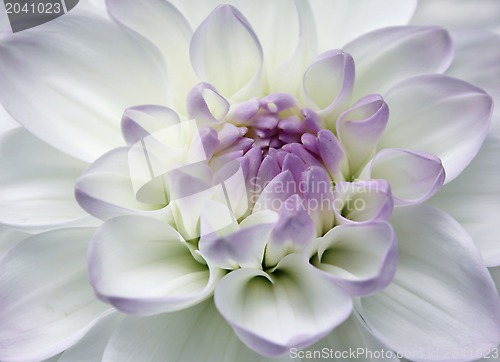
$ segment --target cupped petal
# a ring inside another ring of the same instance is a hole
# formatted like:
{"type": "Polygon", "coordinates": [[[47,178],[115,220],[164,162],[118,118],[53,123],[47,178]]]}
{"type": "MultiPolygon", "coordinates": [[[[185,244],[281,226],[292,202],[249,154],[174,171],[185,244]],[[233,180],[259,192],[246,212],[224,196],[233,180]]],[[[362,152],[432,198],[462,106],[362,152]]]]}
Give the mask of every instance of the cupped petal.
{"type": "Polygon", "coordinates": [[[404,27],[393,27],[376,30],[358,38],[343,47],[345,51],[353,56],[356,66],[356,81],[353,98],[358,98],[369,93],[378,93],[383,94],[397,83],[407,78],[423,74],[438,73],[445,71],[451,62],[453,55],[452,41],[446,30],[436,27],[402,26],[404,27]]]}
{"type": "Polygon", "coordinates": [[[58,149],[83,160],[92,161],[112,148],[123,145],[119,135],[119,122],[124,109],[139,104],[164,104],[168,102],[165,77],[161,58],[145,40],[101,17],[92,17],[70,13],[44,25],[2,40],[0,63],[0,100],[9,113],[30,132],[58,149]]]}
{"type": "Polygon", "coordinates": [[[191,26],[179,11],[166,0],[154,0],[143,3],[132,0],[106,0],[107,9],[113,19],[140,34],[153,43],[161,52],[165,61],[167,70],[169,90],[172,96],[172,100],[176,110],[181,111],[185,110],[185,100],[190,88],[196,84],[197,79],[190,64],[189,53],[189,45],[192,34],[191,26]]]}
{"type": "Polygon", "coordinates": [[[79,175],[88,165],[84,162],[67,155],[39,140],[23,129],[19,128],[10,131],[0,136],[0,224],[29,232],[38,232],[60,227],[71,226],[90,226],[97,225],[98,221],[90,217],[78,206],[74,196],[74,184],[79,175]]]}
{"type": "MultiPolygon", "coordinates": [[[[282,171],[265,185],[254,206],[254,211],[267,210],[272,210],[278,212],[280,211],[283,205],[289,197],[296,193],[296,189],[297,185],[290,170],[282,171]]],[[[263,165],[268,158],[264,159],[263,165]]]]}
{"type": "Polygon", "coordinates": [[[106,348],[102,361],[106,362],[165,361],[189,362],[196,361],[219,361],[228,362],[232,361],[279,362],[292,361],[292,358],[270,359],[259,355],[245,346],[234,333],[216,309],[211,299],[193,307],[185,310],[163,314],[151,317],[126,317],[113,334],[106,348]]]}
{"type": "Polygon", "coordinates": [[[192,89],[188,95],[187,102],[187,110],[188,118],[196,120],[196,121],[199,126],[208,125],[215,125],[224,121],[229,111],[230,106],[227,100],[217,92],[217,90],[211,85],[207,83],[200,83],[192,89]]]}
{"type": "Polygon", "coordinates": [[[334,200],[333,207],[337,223],[344,224],[354,224],[370,222],[376,220],[387,220],[390,216],[393,210],[394,202],[390,185],[386,180],[380,179],[373,179],[373,180],[349,182],[338,182],[334,189],[334,200]]]}
{"type": "Polygon", "coordinates": [[[390,224],[386,222],[371,222],[366,224],[356,225],[342,225],[335,227],[317,241],[318,254],[313,255],[310,262],[324,274],[326,278],[342,288],[352,295],[370,295],[384,288],[391,282],[396,270],[397,260],[397,238],[390,224]]]}
{"type": "Polygon", "coordinates": [[[279,213],[279,218],[272,230],[265,252],[264,262],[267,267],[276,266],[287,254],[298,253],[307,254],[312,245],[316,233],[315,226],[311,218],[308,214],[299,195],[295,194],[287,199],[282,206],[279,213]]]}
{"type": "MultiPolygon", "coordinates": [[[[210,263],[222,269],[252,268],[259,269],[262,265],[265,247],[268,241],[272,230],[278,219],[278,214],[272,211],[264,210],[250,215],[243,220],[239,225],[239,229],[226,233],[223,228],[217,232],[209,234],[202,233],[199,243],[199,250],[203,257],[210,263]]],[[[200,219],[200,226],[203,231],[205,218],[200,219]]],[[[210,212],[217,211],[212,209],[210,212]]]]}
{"type": "Polygon", "coordinates": [[[446,171],[446,183],[457,177],[476,155],[484,140],[488,131],[493,106],[491,97],[482,90],[464,81],[441,75],[425,75],[408,79],[394,86],[387,94],[385,99],[389,106],[391,114],[386,130],[379,144],[379,148],[399,147],[432,153],[440,158],[446,171]]]}
{"type": "Polygon", "coordinates": [[[73,362],[77,361],[82,362],[101,362],[103,355],[105,349],[111,336],[120,323],[123,319],[125,315],[115,312],[101,318],[89,331],[83,338],[74,345],[67,349],[56,361],[59,362],[73,362]]]}
{"type": "Polygon", "coordinates": [[[419,204],[430,198],[437,193],[443,184],[445,179],[445,171],[441,162],[437,157],[432,154],[422,152],[400,149],[391,149],[387,148],[378,152],[373,159],[360,174],[360,178],[365,179],[386,179],[390,184],[395,203],[397,205],[419,204]]]}
{"type": "Polygon", "coordinates": [[[375,2],[368,0],[361,0],[356,2],[352,2],[340,0],[313,0],[309,1],[313,11],[317,30],[319,51],[325,51],[331,49],[338,48],[352,40],[375,29],[398,25],[406,25],[409,21],[414,13],[417,2],[416,0],[403,1],[393,0],[383,0],[375,2]]]}
{"type": "Polygon", "coordinates": [[[307,103],[312,107],[320,111],[319,114],[326,120],[327,126],[330,119],[336,119],[339,114],[344,110],[350,101],[351,94],[354,86],[355,74],[354,62],[351,56],[341,50],[332,50],[325,53],[321,54],[309,68],[305,71],[302,83],[302,92],[307,103]]]}
{"type": "Polygon", "coordinates": [[[122,147],[111,151],[102,156],[87,169],[78,179],[75,186],[75,192],[76,198],[81,207],[92,215],[102,220],[107,220],[116,216],[133,214],[140,215],[155,215],[158,217],[168,219],[171,211],[166,207],[167,203],[166,195],[164,189],[158,190],[155,204],[145,203],[139,201],[133,187],[129,159],[129,148],[122,147]]]}
{"type": "Polygon", "coordinates": [[[326,168],[334,180],[343,182],[348,171],[348,164],[344,149],[335,135],[329,130],[324,129],[319,131],[317,135],[318,141],[318,148],[319,154],[326,168]]]}
{"type": "Polygon", "coordinates": [[[222,95],[237,100],[242,100],[251,96],[261,95],[264,87],[262,68],[263,58],[262,49],[258,39],[248,22],[239,10],[229,5],[221,5],[214,10],[203,22],[193,34],[190,47],[190,55],[193,68],[200,79],[211,84],[219,90],[222,95]]]}
{"type": "MultiPolygon", "coordinates": [[[[494,114],[500,115],[500,107],[497,106],[500,104],[500,84],[496,80],[500,78],[500,25],[499,27],[499,34],[493,34],[489,32],[473,31],[467,31],[452,33],[454,43],[455,53],[453,61],[446,73],[451,76],[467,81],[483,89],[491,95],[497,105],[494,110],[494,114]]],[[[500,6],[498,12],[500,17],[500,6]]]]}
{"type": "Polygon", "coordinates": [[[355,310],[350,318],[336,328],[326,337],[304,351],[304,357],[309,352],[313,357],[306,361],[319,362],[323,361],[327,358],[332,361],[337,361],[342,362],[360,360],[367,362],[374,362],[378,361],[391,362],[399,362],[400,360],[378,340],[373,336],[355,310]],[[314,357],[318,355],[318,351],[328,351],[324,354],[319,358],[314,357]]]}
{"type": "Polygon", "coordinates": [[[352,300],[347,294],[320,277],[319,273],[310,267],[300,254],[291,254],[284,258],[273,273],[268,274],[260,270],[242,269],[230,273],[219,282],[215,291],[215,303],[219,311],[232,327],[240,339],[248,346],[260,354],[273,357],[286,355],[293,348],[302,349],[321,339],[348,317],[352,309],[352,300]]]}
{"type": "Polygon", "coordinates": [[[87,244],[94,230],[85,228],[69,228],[35,235],[23,240],[5,255],[0,264],[0,297],[2,301],[0,308],[0,360],[9,362],[42,360],[60,353],[77,342],[97,321],[102,316],[109,312],[109,307],[97,300],[88,282],[85,267],[85,259],[87,244]]]}
{"type": "Polygon", "coordinates": [[[393,282],[386,289],[374,296],[361,299],[361,315],[375,335],[379,339],[390,348],[400,353],[418,357],[422,361],[446,360],[451,361],[469,361],[478,358],[492,348],[497,346],[500,339],[500,302],[494,284],[474,243],[461,226],[447,214],[432,207],[419,205],[396,209],[391,221],[397,235],[399,252],[397,271],[393,282]]]}
{"type": "Polygon", "coordinates": [[[498,156],[500,152],[500,125],[495,125],[487,137],[481,149],[476,157],[460,176],[442,188],[437,195],[427,202],[444,210],[454,217],[469,233],[479,248],[488,266],[500,266],[500,246],[498,240],[500,233],[500,226],[498,222],[498,215],[500,215],[500,169],[498,165],[498,156]]]}
{"type": "Polygon", "coordinates": [[[363,167],[373,156],[378,142],[383,134],[389,118],[389,108],[380,95],[370,95],[364,97],[339,116],[336,122],[336,128],[337,134],[347,155],[349,166],[349,171],[352,177],[356,177],[363,167]]]}
{"type": "Polygon", "coordinates": [[[88,253],[88,267],[90,279],[96,293],[102,300],[112,304],[118,309],[131,314],[150,315],[187,308],[209,297],[213,291],[214,285],[222,275],[218,269],[199,262],[194,257],[192,249],[177,231],[164,222],[154,219],[141,216],[123,216],[109,220],[98,228],[91,241],[88,253]]]}

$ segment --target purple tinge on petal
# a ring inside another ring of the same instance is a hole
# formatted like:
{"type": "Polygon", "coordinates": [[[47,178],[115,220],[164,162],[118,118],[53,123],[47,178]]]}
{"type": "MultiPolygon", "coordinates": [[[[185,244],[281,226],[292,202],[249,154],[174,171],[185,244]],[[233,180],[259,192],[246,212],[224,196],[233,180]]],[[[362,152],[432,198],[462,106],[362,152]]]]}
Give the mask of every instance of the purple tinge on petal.
{"type": "Polygon", "coordinates": [[[187,113],[189,118],[196,120],[198,126],[213,125],[223,122],[229,110],[229,104],[227,100],[217,92],[217,90],[211,84],[205,83],[200,83],[190,91],[187,97],[187,113]]]}
{"type": "Polygon", "coordinates": [[[268,95],[261,99],[261,106],[269,112],[272,113],[278,113],[288,109],[298,107],[298,103],[296,99],[291,94],[285,93],[273,93],[268,95]]]}
{"type": "Polygon", "coordinates": [[[220,152],[224,150],[229,147],[243,137],[246,132],[246,127],[238,127],[230,123],[224,123],[218,132],[218,136],[220,143],[219,147],[216,150],[216,152],[220,152]]]}
{"type": "Polygon", "coordinates": [[[350,174],[355,177],[360,172],[362,167],[373,157],[377,144],[385,129],[389,116],[389,108],[380,95],[369,95],[360,100],[339,116],[336,125],[336,130],[343,147],[347,154],[350,174]]]}
{"type": "Polygon", "coordinates": [[[124,112],[121,122],[121,126],[122,134],[128,146],[132,145],[153,134],[166,128],[179,123],[180,121],[179,117],[176,112],[169,108],[157,105],[142,105],[129,108],[124,112]]]}
{"type": "Polygon", "coordinates": [[[308,249],[314,239],[316,232],[314,224],[303,204],[303,200],[299,195],[295,194],[287,199],[282,206],[279,213],[279,220],[273,229],[270,237],[270,241],[266,249],[265,258],[265,264],[268,266],[275,266],[285,255],[298,252],[307,254],[308,249]]]}
{"type": "Polygon", "coordinates": [[[395,205],[409,205],[422,203],[437,193],[443,184],[445,179],[445,171],[439,158],[432,154],[404,149],[383,149],[377,153],[373,159],[365,168],[359,178],[368,179],[366,178],[385,179],[390,183],[395,205]]]}
{"type": "Polygon", "coordinates": [[[302,89],[305,96],[314,107],[319,110],[321,114],[326,120],[333,119],[344,110],[350,100],[354,84],[355,74],[354,60],[350,55],[340,50],[331,50],[320,55],[316,61],[306,70],[303,80],[302,89]]]}
{"type": "Polygon", "coordinates": [[[337,180],[340,181],[344,180],[343,170],[342,169],[343,164],[346,164],[345,153],[339,143],[338,139],[334,136],[332,132],[328,130],[321,130],[318,134],[318,143],[319,153],[322,160],[326,168],[332,177],[337,180]]]}
{"type": "Polygon", "coordinates": [[[282,171],[289,170],[291,173],[296,183],[299,184],[301,181],[303,172],[306,170],[307,166],[299,157],[295,155],[290,153],[278,152],[278,154],[285,154],[282,165],[282,171]]]}
{"type": "Polygon", "coordinates": [[[388,220],[393,211],[394,203],[389,184],[386,180],[369,180],[367,181],[345,182],[338,182],[334,189],[334,210],[337,222],[341,224],[350,224],[370,222],[376,220],[388,220]]]}
{"type": "Polygon", "coordinates": [[[364,296],[372,294],[386,287],[392,280],[396,271],[397,259],[397,237],[389,222],[371,222],[357,225],[341,225],[334,228],[318,241],[318,254],[311,257],[311,263],[320,270],[328,280],[341,287],[351,295],[364,296]]]}
{"type": "Polygon", "coordinates": [[[312,166],[306,171],[302,173],[300,186],[299,190],[304,200],[304,204],[307,211],[314,223],[316,228],[316,235],[322,235],[332,228],[334,224],[334,212],[333,208],[334,200],[331,180],[327,173],[322,167],[312,166]]]}
{"type": "Polygon", "coordinates": [[[234,123],[238,125],[243,125],[255,115],[259,110],[261,106],[260,99],[256,97],[246,101],[232,105],[231,106],[227,115],[227,119],[234,123]]]}
{"type": "Polygon", "coordinates": [[[214,154],[217,149],[220,145],[220,140],[219,142],[217,131],[214,129],[209,127],[205,127],[200,130],[199,134],[207,159],[210,159],[214,154]]]}
{"type": "MultiPolygon", "coordinates": [[[[282,172],[281,171],[270,181],[259,185],[257,190],[259,195],[254,207],[254,212],[262,210],[271,210],[279,212],[282,208],[288,198],[297,193],[297,184],[290,170],[286,170],[282,172]],[[259,188],[264,187],[263,190],[259,188]]],[[[267,156],[264,160],[263,165],[266,162],[267,156]]]]}

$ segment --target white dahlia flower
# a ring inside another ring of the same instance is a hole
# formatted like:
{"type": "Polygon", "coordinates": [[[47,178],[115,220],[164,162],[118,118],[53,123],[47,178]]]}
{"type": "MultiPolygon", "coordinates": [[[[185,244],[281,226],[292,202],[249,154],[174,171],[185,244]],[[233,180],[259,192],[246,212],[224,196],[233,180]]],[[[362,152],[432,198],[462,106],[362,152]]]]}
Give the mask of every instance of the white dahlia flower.
{"type": "Polygon", "coordinates": [[[493,1],[464,1],[362,0],[235,0],[225,5],[216,0],[82,1],[74,11],[42,26],[11,35],[1,23],[0,58],[0,97],[4,132],[0,136],[0,360],[4,362],[53,360],[62,361],[182,361],[359,360],[472,361],[484,356],[497,359],[500,339],[500,299],[488,267],[500,266],[498,218],[500,214],[499,113],[493,110],[494,99],[500,102],[500,5],[493,1]]]}

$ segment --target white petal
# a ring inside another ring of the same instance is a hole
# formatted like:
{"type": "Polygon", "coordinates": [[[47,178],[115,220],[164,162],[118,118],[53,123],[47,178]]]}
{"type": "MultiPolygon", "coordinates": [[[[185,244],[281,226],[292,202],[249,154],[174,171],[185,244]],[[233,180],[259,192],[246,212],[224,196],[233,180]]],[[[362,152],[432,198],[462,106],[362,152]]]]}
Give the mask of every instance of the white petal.
{"type": "Polygon", "coordinates": [[[209,297],[217,280],[221,275],[218,270],[198,262],[192,255],[192,249],[173,228],[164,222],[154,219],[138,216],[122,216],[110,220],[98,229],[91,242],[88,254],[88,266],[91,282],[98,296],[123,311],[133,314],[149,315],[186,308],[209,297]]]}
{"type": "Polygon", "coordinates": [[[0,260],[8,251],[22,240],[31,235],[29,234],[14,230],[6,226],[0,225],[0,260]]]}
{"type": "Polygon", "coordinates": [[[145,318],[127,317],[121,324],[113,335],[105,351],[103,362],[168,361],[184,362],[203,361],[218,362],[249,361],[255,362],[292,361],[286,358],[276,360],[263,357],[252,351],[242,344],[234,333],[217,311],[211,299],[189,309],[145,318]]]}
{"type": "Polygon", "coordinates": [[[310,268],[300,254],[291,254],[283,259],[275,272],[268,274],[260,270],[242,269],[231,272],[218,283],[215,293],[215,302],[218,309],[244,343],[261,354],[275,357],[289,353],[290,348],[304,348],[319,340],[347,318],[353,308],[351,298],[341,290],[331,285],[319,276],[318,272],[310,268]]]}
{"type": "Polygon", "coordinates": [[[440,75],[428,75],[415,77],[399,83],[388,92],[385,99],[389,106],[390,114],[388,125],[379,145],[379,149],[384,148],[397,147],[422,151],[434,154],[440,158],[446,171],[446,182],[450,181],[460,174],[477,153],[488,131],[492,109],[492,98],[482,90],[468,83],[452,78],[440,75]]]}
{"type": "Polygon", "coordinates": [[[79,342],[65,351],[57,361],[58,362],[101,362],[104,351],[111,336],[121,320],[123,319],[123,315],[115,312],[108,315],[100,319],[79,342]]]}
{"type": "Polygon", "coordinates": [[[500,169],[498,165],[498,156],[500,152],[500,127],[496,126],[491,131],[477,156],[458,178],[443,187],[435,197],[428,202],[446,211],[456,219],[467,231],[472,237],[479,248],[488,266],[500,266],[500,245],[498,237],[500,233],[500,225],[497,220],[500,213],[500,169]]]}
{"type": "Polygon", "coordinates": [[[120,118],[125,108],[140,104],[163,104],[167,102],[166,82],[160,56],[141,38],[101,18],[75,15],[71,12],[30,32],[21,32],[1,42],[0,79],[1,83],[0,100],[10,114],[20,123],[34,134],[55,147],[83,160],[92,161],[109,149],[123,144],[119,132],[120,118]]]}
{"type": "Polygon", "coordinates": [[[500,302],[493,282],[474,243],[460,225],[448,215],[432,207],[419,205],[396,209],[391,222],[398,236],[399,258],[396,275],[392,284],[379,294],[361,300],[363,318],[378,338],[389,347],[399,352],[422,356],[418,358],[423,361],[438,360],[469,361],[479,357],[489,348],[496,347],[500,339],[500,302]]]}
{"type": "Polygon", "coordinates": [[[373,159],[365,168],[361,173],[360,177],[366,179],[382,179],[387,180],[390,184],[395,203],[397,205],[419,204],[430,198],[439,191],[445,179],[445,173],[440,160],[432,154],[401,149],[383,149],[377,153],[373,159]]]}
{"type": "Polygon", "coordinates": [[[418,75],[443,72],[450,64],[453,54],[452,42],[448,33],[443,29],[436,27],[426,27],[407,26],[386,28],[374,31],[358,38],[343,47],[344,50],[353,56],[356,67],[356,79],[353,100],[371,93],[384,93],[393,85],[407,78],[418,75]]]}
{"type": "Polygon", "coordinates": [[[389,352],[387,348],[371,334],[360,317],[354,311],[353,315],[326,337],[304,351],[304,353],[311,352],[317,355],[318,351],[324,351],[325,347],[328,353],[320,358],[307,358],[306,361],[313,361],[320,362],[326,359],[336,361],[353,361],[360,360],[368,362],[384,361],[389,362],[399,362],[394,353],[392,358],[387,354],[382,357],[378,355],[382,350],[389,352]],[[338,353],[342,353],[339,359],[335,357],[338,353]],[[355,355],[351,355],[352,351],[355,355]],[[334,358],[330,358],[333,354],[334,358]]]}
{"type": "Polygon", "coordinates": [[[74,193],[74,184],[80,173],[87,167],[86,163],[65,154],[55,149],[36,138],[23,129],[19,128],[10,131],[0,136],[0,167],[2,171],[0,175],[0,223],[19,229],[31,232],[43,231],[58,227],[75,225],[80,226],[96,225],[96,220],[88,216],[79,206],[75,200],[74,193]]]}
{"type": "Polygon", "coordinates": [[[191,27],[181,13],[167,1],[159,0],[140,2],[133,0],[108,0],[107,5],[109,12],[114,19],[142,35],[153,43],[161,52],[166,62],[170,91],[176,110],[181,111],[185,109],[186,97],[188,92],[196,83],[197,79],[191,67],[189,57],[189,43],[192,33],[191,27]]]}
{"type": "Polygon", "coordinates": [[[352,295],[369,295],[386,287],[391,281],[396,270],[397,254],[397,241],[392,227],[386,222],[372,222],[367,224],[349,225],[342,225],[335,227],[324,236],[318,239],[318,255],[312,258],[311,263],[325,274],[327,278],[347,291],[352,295]]]}
{"type": "Polygon", "coordinates": [[[9,130],[14,128],[19,127],[19,124],[13,119],[11,115],[8,114],[4,107],[0,104],[0,135],[3,133],[7,132],[9,130]]]}
{"type": "MultiPolygon", "coordinates": [[[[469,82],[483,89],[491,95],[497,105],[493,112],[500,116],[500,107],[497,106],[500,104],[500,83],[496,80],[500,78],[500,34],[492,34],[488,32],[472,31],[464,32],[452,33],[455,51],[454,59],[446,74],[469,82]]],[[[499,12],[500,17],[500,7],[498,7],[499,12]]]]}
{"type": "Polygon", "coordinates": [[[500,5],[498,1],[493,0],[457,1],[455,0],[420,0],[417,8],[411,22],[415,24],[432,25],[438,24],[451,30],[475,29],[494,30],[500,34],[500,25],[498,21],[500,14],[500,5]],[[450,9],[453,9],[453,16],[450,16],[450,9]]]}
{"type": "Polygon", "coordinates": [[[193,35],[190,47],[191,62],[196,73],[200,79],[212,84],[223,96],[241,100],[246,97],[257,96],[263,91],[262,66],[263,58],[262,49],[258,40],[250,25],[241,13],[235,8],[229,5],[223,5],[216,8],[198,28],[193,35]]]}
{"type": "Polygon", "coordinates": [[[410,19],[414,11],[417,1],[413,0],[406,1],[392,0],[381,0],[375,2],[368,0],[363,0],[354,2],[341,0],[311,0],[310,3],[316,19],[319,47],[319,51],[323,52],[330,49],[338,48],[359,36],[375,29],[380,28],[397,25],[406,25],[410,19]]]}
{"type": "Polygon", "coordinates": [[[85,260],[87,244],[94,229],[75,228],[48,232],[27,238],[14,247],[0,262],[0,297],[2,301],[0,309],[0,360],[8,361],[40,360],[55,355],[76,343],[109,308],[97,300],[88,282],[85,267],[85,260]]]}

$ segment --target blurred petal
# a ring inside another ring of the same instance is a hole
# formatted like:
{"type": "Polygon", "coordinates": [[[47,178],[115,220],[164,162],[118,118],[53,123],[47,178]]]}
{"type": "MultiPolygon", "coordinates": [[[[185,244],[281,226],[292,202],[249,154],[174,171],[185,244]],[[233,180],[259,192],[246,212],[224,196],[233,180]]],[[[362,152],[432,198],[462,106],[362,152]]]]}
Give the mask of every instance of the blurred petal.
{"type": "Polygon", "coordinates": [[[385,98],[389,106],[391,114],[386,130],[379,145],[379,149],[383,148],[396,147],[428,152],[434,154],[441,159],[446,172],[446,183],[457,177],[476,155],[488,132],[492,109],[492,98],[482,90],[468,83],[442,75],[427,75],[411,78],[399,83],[390,90],[385,98]]]}
{"type": "Polygon", "coordinates": [[[343,47],[345,51],[353,56],[356,66],[356,80],[353,98],[358,98],[369,93],[377,93],[384,94],[395,84],[407,78],[418,75],[432,73],[439,73],[445,71],[451,62],[453,55],[452,41],[446,30],[436,27],[405,26],[386,28],[374,31],[358,38],[343,47]]]}
{"type": "Polygon", "coordinates": [[[0,199],[0,223],[15,228],[29,232],[45,231],[50,229],[67,226],[87,226],[96,225],[97,221],[89,216],[78,206],[74,196],[74,184],[79,175],[88,165],[84,162],[67,155],[55,149],[36,138],[23,129],[19,128],[10,131],[0,136],[0,199]]]}
{"type": "Polygon", "coordinates": [[[498,165],[498,156],[500,152],[500,127],[496,125],[490,133],[477,156],[458,178],[443,187],[437,195],[430,199],[428,203],[443,209],[455,218],[467,231],[472,237],[479,248],[488,266],[500,266],[500,245],[498,237],[500,233],[500,225],[498,221],[498,215],[500,215],[500,169],[498,165]]]}
{"type": "Polygon", "coordinates": [[[0,261],[5,254],[13,247],[22,240],[31,235],[29,234],[18,231],[2,225],[0,225],[0,261]]]}
{"type": "Polygon", "coordinates": [[[241,340],[248,346],[261,354],[274,357],[287,355],[292,347],[304,348],[319,340],[347,318],[352,309],[351,298],[341,290],[334,287],[325,280],[318,277],[318,272],[312,269],[300,255],[292,254],[284,258],[273,273],[269,274],[259,270],[241,269],[231,272],[218,283],[215,293],[215,303],[219,311],[230,324],[241,340]]]}
{"type": "Polygon", "coordinates": [[[222,95],[231,98],[241,100],[249,96],[258,96],[263,92],[262,65],[263,59],[262,50],[259,41],[249,24],[240,11],[229,5],[223,5],[218,7],[206,18],[193,35],[190,47],[190,55],[193,68],[200,79],[209,83],[219,90],[222,95]]]}
{"type": "Polygon", "coordinates": [[[166,0],[155,0],[144,2],[139,2],[135,0],[106,0],[107,7],[111,17],[120,23],[137,32],[153,43],[161,52],[166,63],[168,76],[168,83],[176,111],[183,111],[185,107],[185,100],[189,90],[196,84],[197,79],[190,65],[189,54],[189,44],[192,34],[192,29],[182,14],[166,0]]]}
{"type": "Polygon", "coordinates": [[[166,82],[161,59],[143,39],[99,17],[76,16],[70,13],[44,25],[2,40],[0,64],[0,100],[10,114],[33,134],[57,148],[83,160],[92,161],[110,149],[122,145],[119,133],[119,122],[124,109],[139,104],[163,104],[167,102],[166,82]]]}
{"type": "Polygon", "coordinates": [[[121,216],[108,221],[98,229],[92,239],[88,254],[88,266],[90,279],[96,293],[101,299],[110,303],[120,310],[130,314],[150,315],[187,308],[205,299],[212,293],[215,282],[222,276],[220,272],[196,261],[189,246],[171,226],[159,220],[138,216],[121,216]]]}
{"type": "Polygon", "coordinates": [[[7,362],[14,361],[39,360],[50,357],[66,349],[76,343],[90,329],[109,307],[96,299],[87,279],[85,267],[85,258],[88,241],[94,229],[75,228],[52,231],[30,237],[19,243],[5,255],[0,264],[0,298],[2,302],[0,309],[0,359],[7,362]]]}
{"type": "Polygon", "coordinates": [[[288,358],[275,360],[263,357],[244,346],[216,309],[211,299],[188,309],[176,312],[166,313],[151,317],[127,317],[116,330],[106,348],[102,361],[106,362],[167,361],[185,362],[202,361],[232,361],[279,362],[292,361],[288,358]]]}
{"type": "Polygon", "coordinates": [[[213,86],[207,83],[200,83],[190,91],[187,100],[187,110],[188,118],[196,120],[199,126],[206,125],[214,125],[224,121],[229,110],[229,104],[225,98],[219,94],[213,86]]]}
{"type": "Polygon", "coordinates": [[[445,213],[427,206],[410,206],[396,209],[391,222],[398,237],[399,257],[396,275],[392,284],[379,294],[361,300],[362,309],[361,314],[377,338],[390,348],[398,352],[425,356],[422,360],[440,360],[469,361],[479,357],[490,349],[497,346],[500,339],[500,303],[496,289],[480,255],[473,242],[460,225],[445,213]]]}
{"type": "Polygon", "coordinates": [[[431,197],[439,191],[445,179],[445,173],[440,160],[432,154],[401,149],[383,149],[377,153],[373,159],[361,173],[360,177],[366,179],[386,179],[390,184],[396,205],[420,204],[431,197]]]}
{"type": "Polygon", "coordinates": [[[399,25],[406,25],[411,18],[416,7],[417,1],[413,0],[406,1],[392,0],[381,0],[375,2],[368,0],[359,0],[355,2],[340,0],[310,0],[310,4],[313,10],[318,34],[319,51],[324,51],[335,48],[338,48],[361,35],[373,30],[390,26],[399,25]]]}
{"type": "Polygon", "coordinates": [[[343,225],[335,227],[318,240],[318,254],[311,259],[311,263],[317,268],[330,280],[347,291],[350,295],[370,295],[384,288],[391,282],[396,270],[397,256],[397,241],[393,230],[388,222],[372,222],[367,224],[351,225],[343,225]]]}

